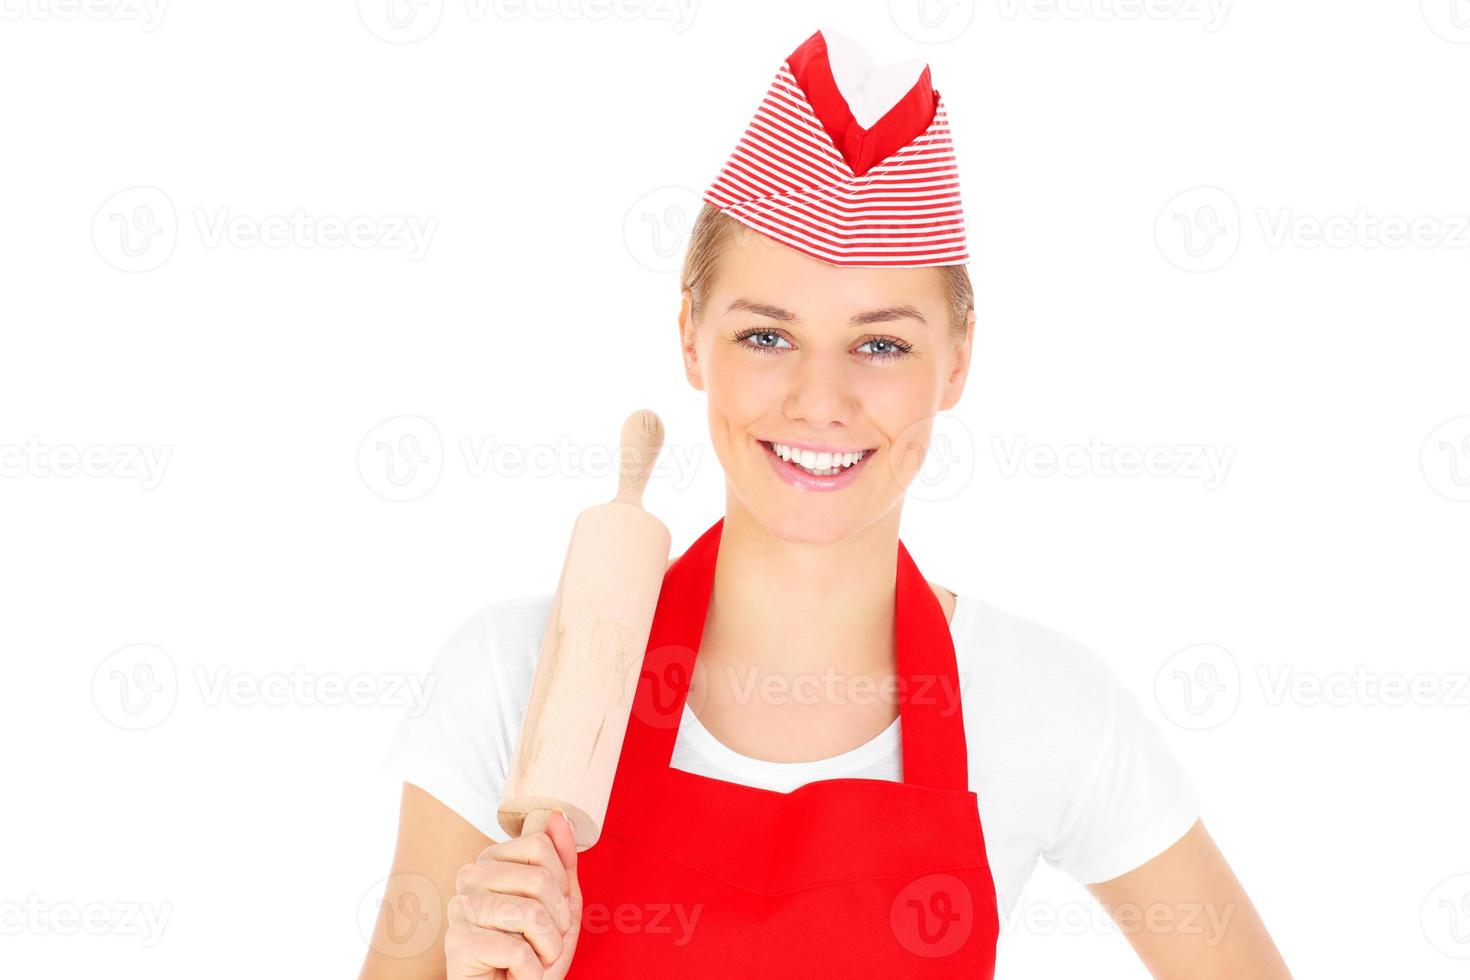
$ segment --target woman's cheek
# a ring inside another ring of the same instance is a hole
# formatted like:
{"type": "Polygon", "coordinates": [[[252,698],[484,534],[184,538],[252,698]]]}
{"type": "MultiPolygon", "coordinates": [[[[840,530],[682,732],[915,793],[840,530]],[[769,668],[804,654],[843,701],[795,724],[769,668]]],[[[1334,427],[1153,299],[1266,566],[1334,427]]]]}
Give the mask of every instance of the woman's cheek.
{"type": "Polygon", "coordinates": [[[711,396],[718,398],[726,414],[738,419],[747,419],[763,417],[779,405],[773,405],[773,400],[780,398],[780,374],[775,366],[760,363],[765,360],[776,360],[776,355],[753,355],[725,358],[714,366],[714,378],[710,387],[711,396]]]}
{"type": "Polygon", "coordinates": [[[898,490],[907,490],[923,466],[932,436],[934,420],[932,387],[928,383],[894,377],[891,384],[873,386],[866,404],[875,423],[881,431],[888,445],[887,472],[898,490]]]}

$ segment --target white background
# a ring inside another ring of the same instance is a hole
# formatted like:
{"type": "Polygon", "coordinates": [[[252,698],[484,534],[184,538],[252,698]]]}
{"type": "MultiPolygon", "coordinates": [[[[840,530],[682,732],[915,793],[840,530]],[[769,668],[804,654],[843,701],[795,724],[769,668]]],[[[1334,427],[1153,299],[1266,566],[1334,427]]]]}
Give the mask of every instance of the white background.
{"type": "MultiPolygon", "coordinates": [[[[366,941],[361,927],[389,865],[399,791],[378,764],[408,699],[442,640],[487,600],[553,588],[574,514],[613,493],[603,457],[629,410],[654,407],[668,426],[667,457],[646,498],[683,548],[722,512],[722,476],[677,357],[677,266],[698,195],[726,158],[784,56],[821,25],[853,35],[882,58],[925,57],[949,109],[960,161],[980,324],[971,383],[905,509],[904,538],[931,578],[1074,635],[1102,652],[1158,723],[1202,792],[1205,818],[1298,976],[1462,977],[1470,961],[1470,858],[1465,771],[1470,520],[1470,341],[1467,337],[1470,4],[1460,1],[1226,3],[1222,0],[750,3],[505,6],[431,0],[395,27],[383,2],[209,4],[0,0],[0,630],[0,735],[8,768],[0,821],[0,974],[19,977],[355,976],[366,941]],[[1117,465],[1154,446],[1153,471],[1127,476],[1117,465]],[[334,246],[331,226],[353,220],[357,238],[334,246]]],[[[1002,943],[999,976],[1142,977],[1144,970],[1076,883],[1042,866],[1002,943]]]]}

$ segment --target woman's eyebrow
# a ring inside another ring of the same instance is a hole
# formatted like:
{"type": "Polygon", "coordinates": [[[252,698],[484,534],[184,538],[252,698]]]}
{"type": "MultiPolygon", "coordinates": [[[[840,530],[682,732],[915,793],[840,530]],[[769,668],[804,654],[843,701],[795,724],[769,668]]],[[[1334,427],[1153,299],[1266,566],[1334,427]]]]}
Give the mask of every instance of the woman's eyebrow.
{"type": "Polygon", "coordinates": [[[883,308],[859,314],[851,318],[851,322],[855,325],[861,325],[907,318],[911,318],[923,323],[928,323],[920,312],[910,304],[905,306],[883,308]]]}
{"type": "MultiPolygon", "coordinates": [[[[910,305],[877,309],[854,315],[849,321],[854,325],[863,325],[906,318],[912,318],[923,324],[927,322],[920,312],[910,305]]],[[[727,312],[743,311],[785,322],[796,322],[800,319],[792,312],[775,305],[738,298],[727,307],[727,312]]]]}

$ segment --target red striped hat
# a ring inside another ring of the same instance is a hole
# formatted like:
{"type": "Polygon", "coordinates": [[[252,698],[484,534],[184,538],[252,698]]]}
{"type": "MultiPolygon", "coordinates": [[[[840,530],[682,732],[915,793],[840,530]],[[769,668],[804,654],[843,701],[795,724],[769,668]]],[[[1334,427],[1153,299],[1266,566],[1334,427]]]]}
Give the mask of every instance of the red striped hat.
{"type": "Polygon", "coordinates": [[[754,118],[703,200],[756,230],[814,258],[839,266],[914,267],[960,264],[968,261],[956,163],[944,106],[926,64],[908,88],[907,77],[921,62],[875,70],[862,52],[839,34],[818,30],[783,62],[754,118]],[[837,74],[847,81],[840,90],[837,74]]]}

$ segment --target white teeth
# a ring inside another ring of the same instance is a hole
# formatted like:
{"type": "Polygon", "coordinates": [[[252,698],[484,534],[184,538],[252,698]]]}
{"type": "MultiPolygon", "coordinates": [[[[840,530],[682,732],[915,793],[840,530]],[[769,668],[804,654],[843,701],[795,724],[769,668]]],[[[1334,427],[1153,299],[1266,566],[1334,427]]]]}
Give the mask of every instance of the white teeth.
{"type": "Polygon", "coordinates": [[[834,475],[855,464],[866,455],[866,451],[839,453],[807,451],[776,443],[770,443],[773,452],[782,459],[794,463],[816,475],[834,475]]]}

